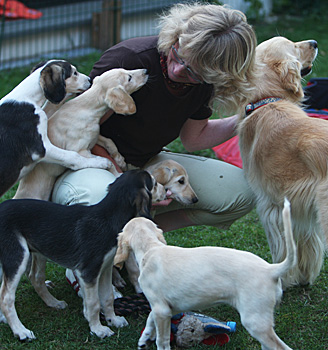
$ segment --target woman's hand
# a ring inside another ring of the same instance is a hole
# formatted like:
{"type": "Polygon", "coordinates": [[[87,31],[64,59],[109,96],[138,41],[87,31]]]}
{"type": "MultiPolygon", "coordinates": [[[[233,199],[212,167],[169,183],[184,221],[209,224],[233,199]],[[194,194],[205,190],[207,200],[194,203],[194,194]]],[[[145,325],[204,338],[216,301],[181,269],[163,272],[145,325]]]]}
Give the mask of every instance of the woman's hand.
{"type": "Polygon", "coordinates": [[[192,152],[204,149],[208,149],[218,145],[226,141],[234,136],[238,115],[233,116],[220,119],[215,119],[207,120],[209,119],[198,120],[188,119],[184,124],[180,132],[181,141],[187,151],[192,152]]]}
{"type": "Polygon", "coordinates": [[[167,199],[157,202],[153,203],[152,206],[152,208],[153,206],[155,210],[156,208],[157,207],[168,206],[172,201],[174,199],[170,198],[167,198],[167,199]]]}
{"type": "Polygon", "coordinates": [[[110,160],[115,167],[118,172],[121,173],[123,172],[119,167],[115,161],[110,155],[107,151],[107,150],[100,146],[96,144],[93,148],[92,147],[91,153],[98,156],[104,157],[110,160]]]}

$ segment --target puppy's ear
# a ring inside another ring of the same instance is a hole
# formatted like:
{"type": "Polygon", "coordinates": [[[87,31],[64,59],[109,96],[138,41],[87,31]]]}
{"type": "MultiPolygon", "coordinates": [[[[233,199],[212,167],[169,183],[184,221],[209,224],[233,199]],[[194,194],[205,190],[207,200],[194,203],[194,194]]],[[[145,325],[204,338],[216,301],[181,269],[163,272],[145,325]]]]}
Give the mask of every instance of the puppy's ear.
{"type": "Polygon", "coordinates": [[[291,92],[298,98],[302,98],[304,94],[303,93],[303,89],[301,83],[302,78],[301,77],[301,63],[293,58],[277,62],[273,65],[273,68],[279,75],[284,88],[289,92],[291,92]]]}
{"type": "Polygon", "coordinates": [[[38,63],[33,67],[32,68],[30,72],[30,74],[32,73],[37,69],[45,65],[47,61],[42,61],[38,63]]]}
{"type": "Polygon", "coordinates": [[[63,100],[66,94],[66,85],[64,75],[64,71],[62,67],[56,64],[50,64],[43,68],[40,75],[40,85],[43,90],[45,97],[51,102],[57,104],[63,100]]]}
{"type": "Polygon", "coordinates": [[[163,231],[159,229],[157,229],[156,234],[157,237],[159,241],[163,243],[163,244],[167,244],[167,243],[163,235],[163,231]]]}
{"type": "Polygon", "coordinates": [[[150,191],[145,188],[141,188],[143,189],[138,189],[132,199],[132,205],[135,206],[136,210],[136,216],[139,217],[145,217],[152,220],[151,214],[152,196],[150,191]]]}
{"type": "Polygon", "coordinates": [[[114,258],[114,266],[119,267],[117,268],[122,269],[125,261],[128,259],[130,249],[129,248],[128,242],[125,240],[124,239],[124,229],[123,232],[120,233],[118,237],[118,248],[116,254],[114,258]]]}
{"type": "Polygon", "coordinates": [[[173,170],[166,166],[162,166],[160,167],[159,167],[150,173],[155,177],[155,178],[157,182],[163,185],[167,184],[171,179],[173,174],[173,170]]]}
{"type": "Polygon", "coordinates": [[[125,92],[123,88],[119,87],[116,87],[109,89],[106,94],[105,101],[110,108],[116,113],[126,115],[130,115],[136,113],[136,106],[133,99],[132,98],[129,94],[125,92]]]}

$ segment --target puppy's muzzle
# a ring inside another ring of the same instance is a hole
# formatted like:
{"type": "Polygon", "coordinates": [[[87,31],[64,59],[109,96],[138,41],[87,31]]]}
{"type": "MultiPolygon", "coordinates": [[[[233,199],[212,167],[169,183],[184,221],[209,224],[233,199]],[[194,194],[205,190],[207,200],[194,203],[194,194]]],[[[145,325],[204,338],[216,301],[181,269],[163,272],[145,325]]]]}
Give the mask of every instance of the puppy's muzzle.
{"type": "Polygon", "coordinates": [[[193,197],[192,200],[193,205],[194,204],[198,202],[198,198],[197,197],[193,197]]]}

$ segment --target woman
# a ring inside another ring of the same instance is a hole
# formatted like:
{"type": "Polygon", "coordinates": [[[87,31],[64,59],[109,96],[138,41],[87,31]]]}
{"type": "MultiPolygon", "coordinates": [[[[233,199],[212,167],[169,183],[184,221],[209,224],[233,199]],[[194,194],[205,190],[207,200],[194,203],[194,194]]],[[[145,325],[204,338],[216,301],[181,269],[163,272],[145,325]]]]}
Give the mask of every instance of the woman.
{"type": "MultiPolygon", "coordinates": [[[[179,136],[184,147],[190,152],[213,147],[233,137],[238,115],[221,119],[210,120],[213,110],[218,109],[220,113],[235,112],[248,103],[248,97],[253,87],[252,82],[254,75],[254,56],[256,44],[256,37],[244,14],[221,5],[198,4],[177,4],[160,18],[160,32],[158,37],[136,38],[124,41],[106,51],[94,66],[90,74],[93,78],[112,68],[123,68],[128,69],[147,68],[149,76],[148,83],[133,95],[137,108],[136,114],[126,117],[110,111],[102,118],[101,134],[112,139],[116,144],[120,153],[124,156],[129,168],[144,167],[164,159],[173,159],[185,167],[189,175],[191,184],[199,199],[198,203],[186,206],[168,200],[156,207],[155,222],[165,231],[193,225],[210,225],[226,229],[237,219],[250,211],[253,207],[253,195],[246,183],[241,169],[217,160],[195,156],[162,151],[164,147],[179,136]]],[[[68,171],[57,181],[53,193],[53,201],[65,204],[79,203],[87,205],[100,201],[105,195],[108,184],[116,180],[111,173],[100,169],[84,169],[76,172],[68,171]]],[[[93,150],[95,154],[104,155],[104,150],[98,146],[93,150]]]]}

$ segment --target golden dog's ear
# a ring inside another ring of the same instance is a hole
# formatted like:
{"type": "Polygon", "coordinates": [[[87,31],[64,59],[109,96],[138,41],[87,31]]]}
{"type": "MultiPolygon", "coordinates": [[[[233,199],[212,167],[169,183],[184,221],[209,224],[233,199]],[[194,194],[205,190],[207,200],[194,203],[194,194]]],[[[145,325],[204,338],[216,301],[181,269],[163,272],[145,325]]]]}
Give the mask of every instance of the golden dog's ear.
{"type": "Polygon", "coordinates": [[[40,74],[40,85],[43,91],[46,98],[51,102],[57,104],[63,100],[66,94],[65,73],[63,69],[60,65],[50,64],[43,68],[40,74]]]}
{"type": "Polygon", "coordinates": [[[120,233],[118,237],[118,248],[116,254],[114,258],[114,266],[119,267],[117,268],[122,269],[125,261],[128,259],[130,249],[129,246],[128,242],[125,240],[124,239],[123,234],[124,236],[124,231],[120,233]]]}
{"type": "Polygon", "coordinates": [[[118,114],[129,115],[134,114],[136,111],[136,107],[133,99],[132,98],[123,88],[119,87],[115,87],[110,89],[109,89],[106,95],[105,100],[107,104],[114,112],[118,114]]]}
{"type": "Polygon", "coordinates": [[[300,62],[293,58],[289,58],[289,59],[274,63],[273,68],[279,75],[284,88],[289,92],[292,92],[297,98],[302,98],[304,94],[303,89],[301,83],[302,80],[301,75],[301,69],[302,67],[300,62]]]}

